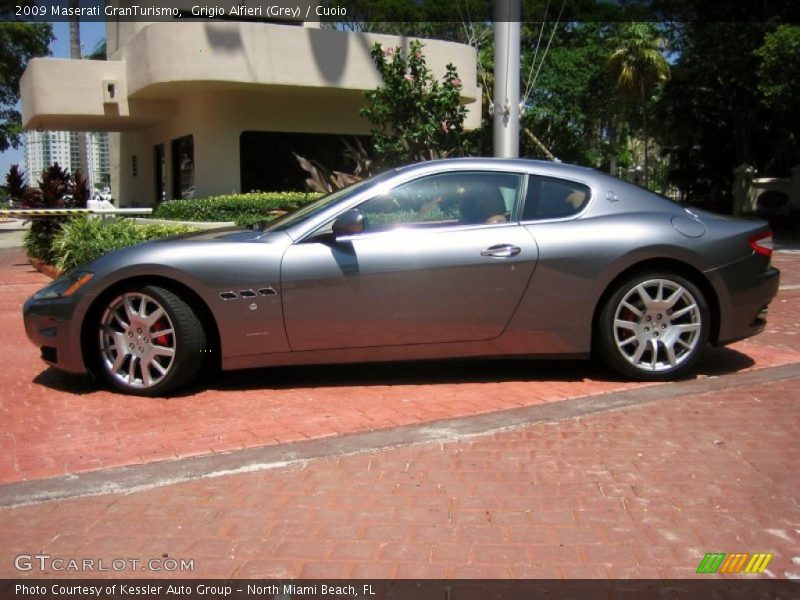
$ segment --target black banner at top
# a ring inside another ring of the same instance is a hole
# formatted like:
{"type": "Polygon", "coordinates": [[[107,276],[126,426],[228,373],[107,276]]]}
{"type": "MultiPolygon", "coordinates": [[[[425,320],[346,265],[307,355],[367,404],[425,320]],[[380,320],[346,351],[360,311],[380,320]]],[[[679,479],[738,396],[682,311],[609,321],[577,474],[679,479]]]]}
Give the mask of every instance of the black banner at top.
{"type": "MultiPolygon", "coordinates": [[[[0,5],[0,21],[67,21],[76,17],[82,21],[182,21],[186,20],[274,22],[299,25],[305,22],[330,23],[346,29],[356,29],[366,24],[389,22],[458,22],[489,23],[495,21],[495,0],[165,0],[25,0],[1,0],[0,5]]],[[[646,21],[693,22],[800,22],[800,2],[793,0],[520,0],[520,22],[558,21],[563,22],[611,22],[646,21]]]]}

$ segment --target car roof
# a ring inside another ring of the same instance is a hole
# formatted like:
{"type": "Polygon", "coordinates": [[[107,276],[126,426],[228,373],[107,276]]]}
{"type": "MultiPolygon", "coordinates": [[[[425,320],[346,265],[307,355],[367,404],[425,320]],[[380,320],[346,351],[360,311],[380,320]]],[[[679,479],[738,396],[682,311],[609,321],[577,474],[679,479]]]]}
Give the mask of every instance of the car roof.
{"type": "Polygon", "coordinates": [[[433,160],[421,162],[397,168],[396,172],[401,173],[416,170],[424,170],[439,171],[446,170],[448,166],[460,169],[467,167],[498,169],[507,168],[515,170],[534,171],[538,173],[551,173],[555,175],[566,176],[572,175],[584,178],[589,177],[603,177],[608,175],[597,169],[560,162],[520,158],[472,157],[462,157],[433,160]]]}

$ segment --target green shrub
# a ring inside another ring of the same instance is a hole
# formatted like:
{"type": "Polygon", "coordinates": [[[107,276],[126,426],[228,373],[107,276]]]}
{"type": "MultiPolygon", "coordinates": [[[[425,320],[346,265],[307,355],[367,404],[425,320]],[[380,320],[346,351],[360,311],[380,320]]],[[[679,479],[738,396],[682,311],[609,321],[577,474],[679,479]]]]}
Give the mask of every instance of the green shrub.
{"type": "Polygon", "coordinates": [[[235,224],[242,227],[247,227],[251,228],[256,227],[262,227],[282,214],[284,214],[284,211],[280,211],[272,214],[269,213],[265,214],[250,214],[240,215],[234,219],[235,224]]]}
{"type": "Polygon", "coordinates": [[[471,150],[468,136],[464,130],[467,108],[459,101],[463,85],[453,64],[445,65],[446,72],[441,82],[427,65],[420,40],[410,41],[407,51],[400,47],[383,47],[376,41],[370,53],[382,81],[376,89],[365,91],[366,105],[359,113],[372,124],[371,133],[376,162],[379,167],[390,167],[414,162],[468,154],[471,150]]]}
{"type": "MultiPolygon", "coordinates": [[[[43,170],[37,187],[27,186],[16,165],[13,165],[6,178],[7,185],[22,207],[33,209],[73,208],[84,208],[88,192],[85,188],[86,180],[79,171],[71,175],[56,163],[43,170]]],[[[54,261],[52,248],[55,237],[60,230],[61,224],[69,217],[48,217],[46,218],[33,218],[24,240],[24,246],[29,257],[39,259],[51,265],[54,261]]]]}
{"type": "Polygon", "coordinates": [[[52,252],[55,258],[54,264],[59,270],[66,271],[91,261],[109,252],[150,240],[171,236],[196,230],[193,226],[177,225],[143,224],[126,219],[97,219],[80,217],[71,219],[63,224],[53,243],[52,252]]]}
{"type": "Polygon", "coordinates": [[[259,192],[255,193],[223,195],[199,199],[181,200],[171,200],[162,203],[153,210],[152,218],[192,221],[231,221],[241,225],[250,225],[275,219],[278,214],[269,214],[273,211],[290,211],[316,200],[321,195],[317,193],[289,192],[259,192]]]}
{"type": "Polygon", "coordinates": [[[61,228],[64,218],[50,218],[32,219],[31,226],[25,233],[23,243],[26,253],[29,258],[34,258],[42,261],[48,264],[53,264],[55,257],[53,250],[53,246],[54,240],[61,228]]]}

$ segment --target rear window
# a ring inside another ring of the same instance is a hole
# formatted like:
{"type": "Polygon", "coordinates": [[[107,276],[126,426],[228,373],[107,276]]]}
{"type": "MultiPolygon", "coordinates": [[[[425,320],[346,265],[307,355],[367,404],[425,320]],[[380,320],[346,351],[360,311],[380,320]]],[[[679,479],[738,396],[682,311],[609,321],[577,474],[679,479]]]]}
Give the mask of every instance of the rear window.
{"type": "Polygon", "coordinates": [[[569,217],[581,211],[586,205],[590,198],[590,188],[586,185],[568,180],[534,175],[530,177],[523,210],[522,221],[559,218],[569,217]]]}

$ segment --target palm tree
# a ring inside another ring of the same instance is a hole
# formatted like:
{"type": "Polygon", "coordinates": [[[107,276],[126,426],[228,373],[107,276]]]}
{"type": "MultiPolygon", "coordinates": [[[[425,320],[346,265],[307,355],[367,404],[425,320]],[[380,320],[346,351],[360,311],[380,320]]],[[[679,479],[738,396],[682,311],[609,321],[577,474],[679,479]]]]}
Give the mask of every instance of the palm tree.
{"type": "MultiPolygon", "coordinates": [[[[70,43],[70,54],[72,59],[81,59],[81,54],[80,29],[79,17],[74,15],[77,13],[74,13],[69,19],[70,43]]],[[[70,0],[70,9],[76,11],[78,7],[78,0],[70,0]]]]}
{"type": "Polygon", "coordinates": [[[106,39],[104,38],[98,41],[95,46],[90,53],[84,56],[85,59],[92,60],[107,60],[107,46],[106,39]]]}
{"type": "Polygon", "coordinates": [[[649,184],[648,165],[648,146],[647,105],[654,88],[669,77],[670,68],[660,49],[661,40],[656,29],[652,23],[624,23],[620,28],[615,48],[608,57],[607,66],[613,80],[616,93],[622,104],[630,106],[638,106],[642,114],[644,141],[644,156],[645,186],[649,184]]]}

